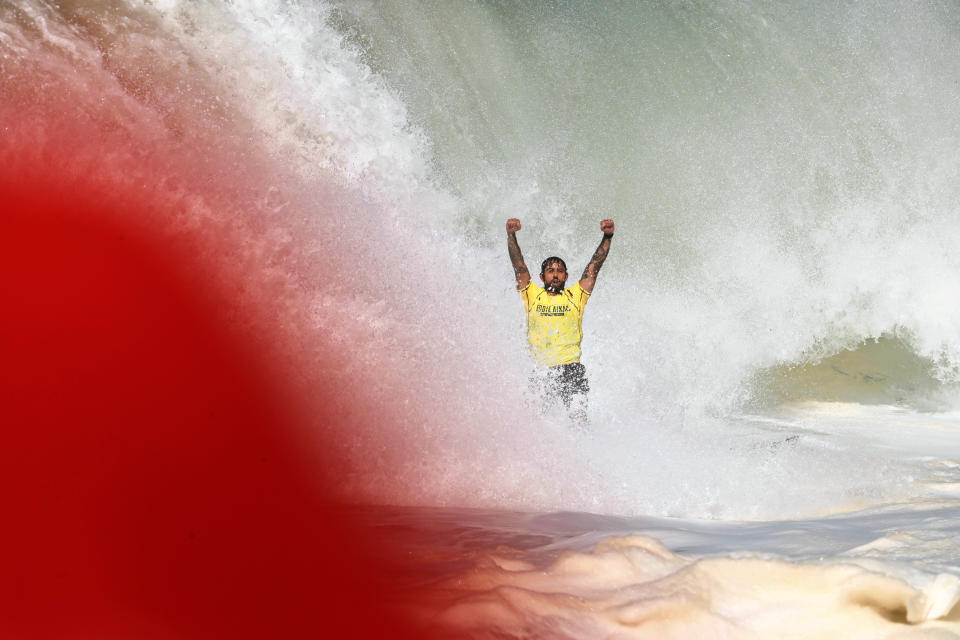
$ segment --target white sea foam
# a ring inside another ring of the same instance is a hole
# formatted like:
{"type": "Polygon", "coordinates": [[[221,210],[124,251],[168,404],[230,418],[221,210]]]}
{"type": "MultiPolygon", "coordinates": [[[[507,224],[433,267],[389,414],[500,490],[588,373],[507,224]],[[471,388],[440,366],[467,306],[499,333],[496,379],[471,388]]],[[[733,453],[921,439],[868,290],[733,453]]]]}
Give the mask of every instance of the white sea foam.
{"type": "Polygon", "coordinates": [[[502,562],[496,558],[447,586],[457,593],[457,601],[444,611],[435,624],[474,631],[491,629],[513,634],[532,633],[561,638],[592,637],[657,638],[717,637],[734,638],[864,638],[891,637],[912,627],[919,634],[931,634],[939,628],[947,638],[960,629],[958,621],[941,621],[960,599],[960,579],[950,574],[926,575],[917,586],[900,577],[884,574],[882,565],[869,570],[854,563],[827,562],[800,564],[760,558],[714,558],[695,561],[673,554],[653,539],[634,536],[607,539],[588,552],[566,552],[545,568],[502,562]]]}

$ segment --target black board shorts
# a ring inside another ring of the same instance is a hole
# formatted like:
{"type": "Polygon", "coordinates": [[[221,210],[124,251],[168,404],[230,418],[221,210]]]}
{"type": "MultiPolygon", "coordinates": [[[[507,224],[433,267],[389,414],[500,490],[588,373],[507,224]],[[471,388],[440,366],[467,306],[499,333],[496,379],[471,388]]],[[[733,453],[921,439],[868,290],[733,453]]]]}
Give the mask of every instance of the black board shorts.
{"type": "Polygon", "coordinates": [[[589,383],[586,377],[585,366],[578,362],[550,367],[546,368],[546,375],[543,383],[545,395],[560,398],[568,409],[575,396],[580,395],[586,396],[589,391],[589,383]]]}

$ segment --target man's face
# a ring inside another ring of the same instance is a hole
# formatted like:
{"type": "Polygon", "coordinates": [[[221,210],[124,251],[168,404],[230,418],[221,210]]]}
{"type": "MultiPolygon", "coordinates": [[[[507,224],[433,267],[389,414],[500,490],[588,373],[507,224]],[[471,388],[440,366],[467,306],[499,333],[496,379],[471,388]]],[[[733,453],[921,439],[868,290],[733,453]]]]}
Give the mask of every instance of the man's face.
{"type": "Polygon", "coordinates": [[[558,262],[554,261],[547,264],[544,270],[541,274],[541,278],[547,291],[551,293],[559,293],[563,291],[568,274],[564,266],[558,262]]]}

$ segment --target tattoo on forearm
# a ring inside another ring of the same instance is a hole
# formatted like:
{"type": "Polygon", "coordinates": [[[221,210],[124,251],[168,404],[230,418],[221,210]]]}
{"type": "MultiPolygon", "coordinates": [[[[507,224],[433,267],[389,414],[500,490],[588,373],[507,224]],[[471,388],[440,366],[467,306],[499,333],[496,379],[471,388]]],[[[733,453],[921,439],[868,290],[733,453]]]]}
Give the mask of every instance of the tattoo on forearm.
{"type": "Polygon", "coordinates": [[[609,237],[604,237],[584,271],[581,279],[595,278],[598,273],[608,254],[610,246],[610,241],[609,237]]]}
{"type": "Polygon", "coordinates": [[[508,235],[508,250],[512,265],[516,276],[521,276],[529,273],[524,261],[522,254],[515,236],[511,234],[512,235],[508,235]]]}

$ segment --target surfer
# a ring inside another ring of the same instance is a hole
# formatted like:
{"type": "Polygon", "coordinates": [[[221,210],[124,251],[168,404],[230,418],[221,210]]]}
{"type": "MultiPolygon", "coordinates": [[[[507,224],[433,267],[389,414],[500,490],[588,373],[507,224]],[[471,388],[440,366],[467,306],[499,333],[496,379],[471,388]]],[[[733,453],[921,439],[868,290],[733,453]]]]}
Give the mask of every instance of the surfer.
{"type": "Polygon", "coordinates": [[[614,232],[614,220],[605,219],[601,223],[602,239],[578,282],[568,289],[564,288],[568,275],[565,262],[560,257],[550,256],[542,262],[540,276],[544,288],[532,282],[516,237],[522,225],[518,219],[512,218],[506,222],[508,250],[519,290],[525,304],[527,319],[527,336],[532,356],[541,367],[533,379],[545,403],[552,403],[559,399],[577,424],[584,427],[588,423],[587,410],[587,397],[589,386],[584,366],[581,362],[582,320],[585,305],[594,288],[599,271],[608,254],[614,232]]]}

